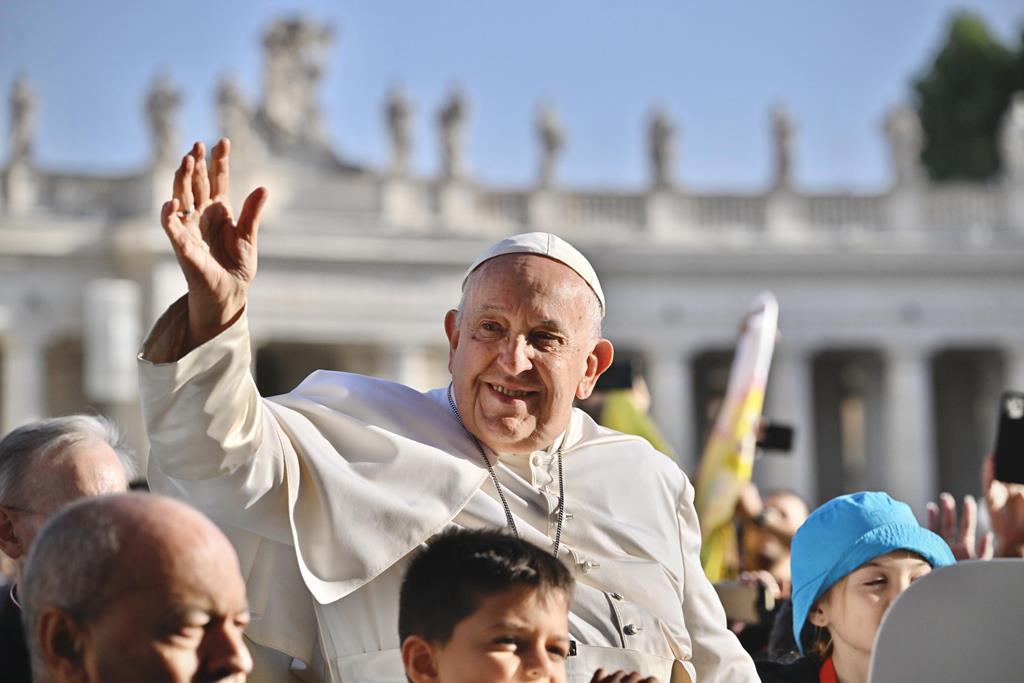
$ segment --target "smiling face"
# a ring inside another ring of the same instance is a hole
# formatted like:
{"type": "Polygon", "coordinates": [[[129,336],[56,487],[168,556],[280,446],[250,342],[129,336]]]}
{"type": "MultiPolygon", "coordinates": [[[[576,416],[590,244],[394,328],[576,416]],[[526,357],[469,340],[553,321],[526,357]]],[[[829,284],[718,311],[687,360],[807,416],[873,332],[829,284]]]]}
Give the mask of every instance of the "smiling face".
{"type": "Polygon", "coordinates": [[[828,628],[831,635],[836,659],[869,661],[875,637],[883,617],[891,605],[913,581],[931,572],[931,566],[917,554],[905,551],[894,551],[878,557],[856,569],[834,585],[812,609],[808,619],[815,625],[828,628]]]}
{"type": "Polygon", "coordinates": [[[566,677],[565,664],[569,646],[567,596],[559,590],[543,594],[529,586],[516,586],[484,598],[474,613],[457,623],[451,637],[445,644],[432,646],[433,666],[424,682],[441,683],[517,683],[527,681],[563,683],[566,677]]]}
{"type": "Polygon", "coordinates": [[[600,310],[596,297],[580,276],[564,264],[542,256],[517,254],[500,256],[484,263],[470,276],[459,312],[450,310],[444,322],[450,346],[449,363],[455,397],[465,428],[496,453],[526,453],[549,446],[567,427],[574,399],[589,397],[598,376],[610,365],[613,353],[611,343],[598,337],[600,310]]]}

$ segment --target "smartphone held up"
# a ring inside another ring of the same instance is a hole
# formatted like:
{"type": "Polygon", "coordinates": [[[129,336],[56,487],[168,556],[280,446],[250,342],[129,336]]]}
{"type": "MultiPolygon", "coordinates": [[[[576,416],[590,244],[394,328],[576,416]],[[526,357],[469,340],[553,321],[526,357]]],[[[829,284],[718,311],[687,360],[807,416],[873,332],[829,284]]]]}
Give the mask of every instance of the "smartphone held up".
{"type": "Polygon", "coordinates": [[[994,455],[995,479],[1008,483],[1024,483],[1024,393],[1016,391],[1005,391],[1000,398],[999,417],[994,455]]]}

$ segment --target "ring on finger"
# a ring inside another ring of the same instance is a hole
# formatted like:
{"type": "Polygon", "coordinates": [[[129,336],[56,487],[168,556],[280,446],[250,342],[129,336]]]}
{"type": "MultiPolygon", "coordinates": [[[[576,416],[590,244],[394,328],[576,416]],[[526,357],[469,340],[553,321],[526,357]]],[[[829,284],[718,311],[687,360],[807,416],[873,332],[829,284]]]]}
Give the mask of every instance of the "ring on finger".
{"type": "Polygon", "coordinates": [[[177,212],[178,217],[183,219],[188,217],[193,213],[194,209],[191,205],[182,210],[177,212]]]}

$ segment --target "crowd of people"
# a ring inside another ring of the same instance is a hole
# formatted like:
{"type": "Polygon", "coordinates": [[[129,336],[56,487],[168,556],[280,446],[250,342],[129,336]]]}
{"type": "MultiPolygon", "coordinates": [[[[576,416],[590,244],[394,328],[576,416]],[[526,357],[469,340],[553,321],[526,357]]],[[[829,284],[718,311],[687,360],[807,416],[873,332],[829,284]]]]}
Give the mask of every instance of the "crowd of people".
{"type": "Polygon", "coordinates": [[[161,219],[189,288],[163,315],[144,341],[139,363],[142,407],[151,450],[143,493],[126,491],[137,474],[114,426],[102,418],[75,416],[27,424],[0,440],[0,549],[17,564],[0,612],[0,669],[4,681],[264,681],[488,683],[520,681],[681,682],[826,680],[865,683],[876,630],[887,607],[914,579],[961,559],[1020,554],[1024,544],[1024,486],[995,481],[986,469],[986,499],[995,539],[975,539],[977,503],[966,500],[959,524],[955,502],[944,496],[930,512],[932,530],[919,526],[910,508],[878,491],[839,496],[813,511],[794,493],[745,491],[737,506],[742,568],[736,585],[772,597],[752,620],[731,618],[700,566],[701,533],[689,478],[647,440],[599,425],[573,404],[588,399],[615,353],[600,331],[607,304],[597,274],[583,255],[555,234],[531,233],[508,237],[486,250],[466,270],[461,301],[444,318],[452,383],[430,393],[360,375],[318,371],[287,395],[263,399],[253,381],[246,304],[257,265],[257,237],[267,189],[253,190],[236,217],[228,201],[230,144],[223,139],[209,152],[198,142],[179,165],[161,219]]]}

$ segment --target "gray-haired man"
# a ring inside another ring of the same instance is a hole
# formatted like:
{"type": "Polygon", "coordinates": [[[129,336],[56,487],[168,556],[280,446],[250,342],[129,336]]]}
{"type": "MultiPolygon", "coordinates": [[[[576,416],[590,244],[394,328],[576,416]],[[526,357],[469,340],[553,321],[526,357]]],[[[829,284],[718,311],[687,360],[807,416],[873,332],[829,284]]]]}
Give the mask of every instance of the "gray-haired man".
{"type": "MultiPolygon", "coordinates": [[[[120,432],[113,423],[102,417],[86,415],[72,415],[33,422],[17,428],[0,441],[0,549],[15,562],[18,575],[34,539],[46,520],[66,504],[86,496],[125,491],[135,470],[131,454],[124,448],[120,432]]],[[[16,583],[0,586],[0,659],[4,664],[4,680],[14,683],[31,680],[16,583]]]]}

